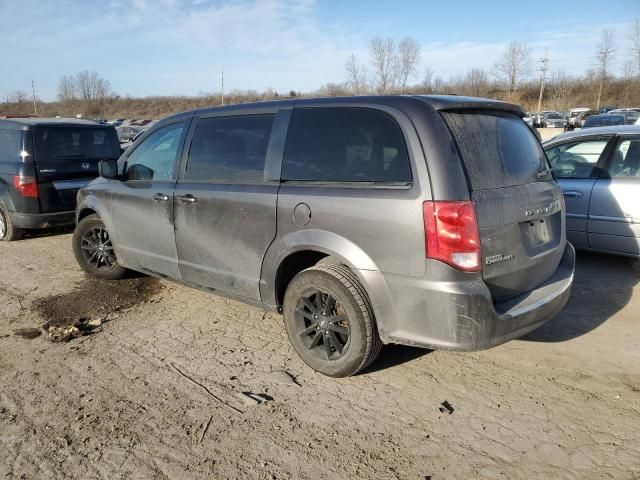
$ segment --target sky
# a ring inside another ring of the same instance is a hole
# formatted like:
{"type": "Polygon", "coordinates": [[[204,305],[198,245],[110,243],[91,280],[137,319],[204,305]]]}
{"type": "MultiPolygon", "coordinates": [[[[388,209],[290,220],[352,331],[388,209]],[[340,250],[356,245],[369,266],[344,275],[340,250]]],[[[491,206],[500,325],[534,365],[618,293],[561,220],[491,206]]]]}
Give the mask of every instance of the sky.
{"type": "Polygon", "coordinates": [[[421,44],[421,62],[413,82],[418,83],[427,67],[445,79],[473,68],[490,69],[510,41],[524,41],[530,45],[533,60],[540,59],[548,48],[551,72],[562,71],[568,74],[581,74],[594,65],[594,54],[602,29],[613,28],[617,34],[617,54],[611,67],[615,74],[631,56],[628,34],[630,24],[640,16],[640,0],[523,2],[524,1],[336,0],[0,0],[0,93],[19,89],[31,92],[31,78],[35,81],[37,96],[46,101],[55,100],[60,76],[92,69],[110,81],[115,93],[137,97],[159,95],[191,95],[220,90],[220,68],[225,67],[225,91],[238,90],[314,91],[326,83],[346,81],[344,62],[353,52],[364,64],[369,62],[368,43],[375,34],[399,40],[407,36],[414,37],[421,44]]]}

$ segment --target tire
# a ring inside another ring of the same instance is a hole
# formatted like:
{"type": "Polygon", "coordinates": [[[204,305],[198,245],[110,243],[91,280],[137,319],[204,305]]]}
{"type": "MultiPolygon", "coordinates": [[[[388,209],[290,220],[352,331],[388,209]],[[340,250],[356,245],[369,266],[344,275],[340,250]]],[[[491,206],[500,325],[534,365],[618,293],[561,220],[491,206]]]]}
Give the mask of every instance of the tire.
{"type": "Polygon", "coordinates": [[[632,267],[638,277],[640,277],[640,259],[636,259],[632,264],[632,267]]]}
{"type": "Polygon", "coordinates": [[[81,220],[75,229],[72,240],[72,247],[76,260],[81,268],[86,272],[95,277],[106,280],[116,280],[122,278],[127,272],[126,268],[118,264],[111,240],[103,222],[97,215],[90,215],[81,220]]]}
{"type": "Polygon", "coordinates": [[[7,211],[3,204],[0,201],[0,241],[10,241],[19,240],[23,238],[23,229],[15,227],[12,223],[7,211]]]}
{"type": "Polygon", "coordinates": [[[286,330],[291,343],[297,353],[305,363],[318,372],[331,377],[344,377],[353,375],[369,365],[378,355],[382,347],[371,305],[365,290],[354,273],[345,265],[317,265],[301,272],[293,278],[286,290],[283,307],[286,330]]]}

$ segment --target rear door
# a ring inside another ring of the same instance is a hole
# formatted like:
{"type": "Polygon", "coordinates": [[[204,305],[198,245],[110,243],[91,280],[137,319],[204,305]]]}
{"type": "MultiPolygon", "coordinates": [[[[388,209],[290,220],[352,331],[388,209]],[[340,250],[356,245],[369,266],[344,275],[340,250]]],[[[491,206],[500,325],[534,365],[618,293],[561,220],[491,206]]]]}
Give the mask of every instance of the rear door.
{"type": "Polygon", "coordinates": [[[638,256],[640,252],[640,136],[623,136],[617,140],[605,172],[595,183],[592,196],[588,225],[588,232],[589,244],[591,248],[638,256]]]}
{"type": "Polygon", "coordinates": [[[262,260],[276,233],[276,204],[279,178],[270,179],[264,174],[271,133],[276,115],[274,110],[228,116],[214,115],[198,118],[175,192],[175,236],[182,279],[199,285],[255,300],[259,300],[259,285],[262,260]]]}
{"type": "Polygon", "coordinates": [[[480,232],[483,263],[483,277],[495,301],[505,300],[532,289],[547,280],[556,270],[566,247],[565,221],[561,191],[547,167],[544,151],[533,133],[516,114],[497,111],[463,111],[442,113],[458,146],[467,178],[471,198],[475,206],[480,232]]]}
{"type": "Polygon", "coordinates": [[[607,156],[608,148],[612,135],[575,139],[552,145],[545,148],[547,156],[556,177],[562,189],[566,205],[567,229],[567,239],[576,246],[588,248],[587,231],[587,221],[592,191],[599,173],[607,156]]]}
{"type": "Polygon", "coordinates": [[[34,129],[34,141],[36,174],[38,183],[40,210],[42,213],[74,210],[77,191],[98,175],[98,162],[103,159],[116,159],[121,155],[117,135],[113,127],[74,125],[59,126],[39,126],[34,129]]]}

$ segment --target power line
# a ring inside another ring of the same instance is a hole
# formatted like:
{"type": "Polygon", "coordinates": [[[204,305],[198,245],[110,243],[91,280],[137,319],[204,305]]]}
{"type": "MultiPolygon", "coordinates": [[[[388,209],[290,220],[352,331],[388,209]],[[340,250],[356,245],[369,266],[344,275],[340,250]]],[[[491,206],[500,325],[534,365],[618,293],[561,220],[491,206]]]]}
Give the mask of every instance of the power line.
{"type": "Polygon", "coordinates": [[[548,55],[548,51],[545,47],[545,56],[541,59],[539,61],[542,65],[540,69],[541,74],[540,77],[540,88],[537,111],[541,111],[541,107],[544,89],[546,77],[546,74],[548,70],[548,66],[549,60],[548,55]]]}
{"type": "Polygon", "coordinates": [[[35,82],[32,78],[31,80],[32,90],[32,94],[34,111],[34,115],[38,116],[37,115],[37,106],[36,99],[35,86],[35,82]]]}

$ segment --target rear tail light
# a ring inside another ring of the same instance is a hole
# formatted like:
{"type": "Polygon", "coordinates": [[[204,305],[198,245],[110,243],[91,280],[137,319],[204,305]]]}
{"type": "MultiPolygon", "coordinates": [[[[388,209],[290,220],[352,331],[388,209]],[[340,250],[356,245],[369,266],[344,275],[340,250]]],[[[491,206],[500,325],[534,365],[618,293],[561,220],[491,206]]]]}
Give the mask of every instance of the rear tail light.
{"type": "Polygon", "coordinates": [[[38,188],[36,178],[31,176],[13,175],[13,185],[18,192],[24,197],[31,198],[38,198],[38,188]]]}
{"type": "Polygon", "coordinates": [[[469,201],[424,201],[423,206],[423,211],[425,230],[426,257],[444,262],[458,269],[466,271],[482,271],[479,230],[474,205],[469,201]]]}

